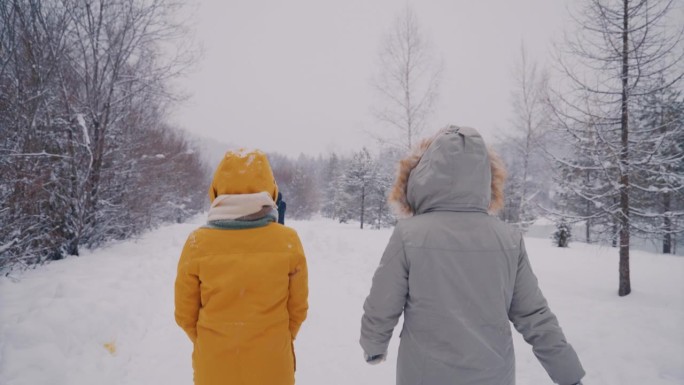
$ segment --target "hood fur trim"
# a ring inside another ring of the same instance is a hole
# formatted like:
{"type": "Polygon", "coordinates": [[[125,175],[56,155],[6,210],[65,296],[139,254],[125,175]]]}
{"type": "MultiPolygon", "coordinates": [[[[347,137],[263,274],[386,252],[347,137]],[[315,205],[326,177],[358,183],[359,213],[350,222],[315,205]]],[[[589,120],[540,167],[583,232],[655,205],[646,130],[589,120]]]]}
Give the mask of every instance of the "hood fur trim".
{"type": "Polygon", "coordinates": [[[503,209],[505,200],[504,190],[507,173],[504,162],[498,154],[490,147],[488,147],[488,156],[490,160],[491,173],[492,177],[491,184],[491,199],[488,211],[491,215],[495,215],[503,209]]]}
{"type": "MultiPolygon", "coordinates": [[[[414,215],[414,210],[409,204],[407,198],[407,193],[408,181],[411,171],[416,167],[427,150],[438,135],[442,134],[445,130],[440,130],[437,134],[431,137],[423,139],[411,152],[408,156],[400,160],[397,175],[393,186],[389,195],[389,202],[395,214],[400,218],[406,218],[414,215]]],[[[500,157],[492,148],[488,147],[488,155],[490,162],[492,179],[491,180],[491,200],[488,209],[489,215],[496,215],[504,206],[504,190],[505,180],[507,175],[504,164],[500,157]]]]}

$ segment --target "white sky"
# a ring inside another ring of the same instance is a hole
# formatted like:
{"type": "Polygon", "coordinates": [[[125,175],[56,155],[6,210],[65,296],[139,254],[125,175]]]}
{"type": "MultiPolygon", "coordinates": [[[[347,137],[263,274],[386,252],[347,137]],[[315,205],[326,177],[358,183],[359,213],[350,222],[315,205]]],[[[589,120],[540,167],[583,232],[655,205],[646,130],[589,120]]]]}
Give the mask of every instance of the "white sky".
{"type": "MultiPolygon", "coordinates": [[[[347,152],[365,145],[375,145],[367,133],[379,124],[370,112],[376,96],[369,82],[377,68],[377,53],[383,37],[406,2],[387,0],[353,0],[335,1],[313,0],[198,0],[196,37],[205,52],[197,68],[181,85],[193,96],[176,111],[174,119],[179,125],[196,134],[226,143],[294,155],[338,151],[347,152]]],[[[435,53],[444,59],[443,80],[432,126],[433,130],[448,124],[469,125],[478,129],[490,140],[506,129],[511,113],[512,74],[519,57],[521,41],[525,42],[530,57],[543,64],[550,56],[552,38],[559,40],[567,20],[565,0],[422,0],[410,3],[426,36],[431,40],[435,53]]]]}

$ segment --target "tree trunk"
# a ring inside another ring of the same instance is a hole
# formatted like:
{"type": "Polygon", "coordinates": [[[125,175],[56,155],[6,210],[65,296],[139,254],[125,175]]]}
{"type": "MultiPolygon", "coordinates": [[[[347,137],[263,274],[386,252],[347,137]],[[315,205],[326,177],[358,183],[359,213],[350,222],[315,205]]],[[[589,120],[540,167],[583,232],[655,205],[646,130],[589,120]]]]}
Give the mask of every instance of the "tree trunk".
{"type": "Polygon", "coordinates": [[[624,296],[629,295],[631,291],[629,262],[630,242],[629,193],[629,138],[628,103],[629,49],[628,45],[629,41],[629,0],[623,0],[623,27],[622,36],[623,40],[622,55],[622,71],[621,128],[620,179],[620,223],[619,278],[619,287],[618,296],[624,296]]]}
{"type": "Polygon", "coordinates": [[[383,201],[381,200],[379,200],[378,205],[379,205],[378,210],[377,220],[376,225],[378,229],[380,229],[382,225],[382,219],[384,212],[383,201]]]}
{"type": "Polygon", "coordinates": [[[364,221],[365,201],[365,186],[362,186],[361,197],[361,204],[360,223],[360,228],[363,229],[364,221]]]}
{"type": "Polygon", "coordinates": [[[618,237],[619,239],[618,230],[618,223],[619,219],[613,216],[611,219],[613,223],[612,224],[613,228],[612,235],[612,247],[618,247],[618,237]]]}
{"type": "Polygon", "coordinates": [[[671,193],[672,192],[668,191],[663,194],[663,212],[664,232],[662,253],[667,254],[674,253],[672,247],[672,233],[673,235],[672,226],[672,218],[670,217],[671,203],[671,193]]]}
{"type": "Polygon", "coordinates": [[[74,238],[70,240],[69,240],[66,251],[68,255],[77,256],[79,256],[79,238],[74,238]]]}
{"type": "MultiPolygon", "coordinates": [[[[526,126],[527,134],[526,132],[525,153],[523,159],[523,173],[521,181],[521,191],[520,196],[519,209],[518,213],[519,219],[518,221],[522,228],[527,228],[523,223],[527,220],[525,212],[526,208],[526,187],[529,165],[529,159],[530,155],[531,147],[532,126],[531,119],[528,114],[528,119],[526,123],[527,127],[526,126]]],[[[529,109],[529,105],[525,108],[529,109]]]]}
{"type": "Polygon", "coordinates": [[[589,244],[591,243],[591,220],[589,219],[587,219],[585,223],[585,235],[586,243],[589,244]]]}
{"type": "Polygon", "coordinates": [[[528,164],[528,157],[526,154],[523,166],[523,172],[521,184],[521,188],[519,204],[518,215],[518,222],[521,227],[524,227],[524,223],[526,220],[525,210],[526,196],[526,183],[528,164]]]}
{"type": "MultiPolygon", "coordinates": [[[[592,214],[591,209],[592,203],[588,199],[585,203],[585,215],[587,219],[585,223],[585,235],[586,243],[589,244],[591,243],[591,218],[589,218],[592,214]]],[[[590,182],[590,172],[588,169],[585,173],[585,182],[588,186],[590,182]]]]}

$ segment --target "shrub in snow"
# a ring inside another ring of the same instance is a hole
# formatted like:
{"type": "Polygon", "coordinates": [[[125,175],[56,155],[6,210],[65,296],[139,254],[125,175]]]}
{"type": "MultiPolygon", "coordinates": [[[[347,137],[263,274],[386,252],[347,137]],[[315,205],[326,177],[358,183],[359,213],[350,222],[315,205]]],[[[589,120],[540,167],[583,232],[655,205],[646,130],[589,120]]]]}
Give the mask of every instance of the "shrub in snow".
{"type": "Polygon", "coordinates": [[[556,229],[553,235],[554,244],[558,247],[568,247],[571,236],[571,230],[570,226],[564,218],[561,218],[556,224],[556,229]]]}

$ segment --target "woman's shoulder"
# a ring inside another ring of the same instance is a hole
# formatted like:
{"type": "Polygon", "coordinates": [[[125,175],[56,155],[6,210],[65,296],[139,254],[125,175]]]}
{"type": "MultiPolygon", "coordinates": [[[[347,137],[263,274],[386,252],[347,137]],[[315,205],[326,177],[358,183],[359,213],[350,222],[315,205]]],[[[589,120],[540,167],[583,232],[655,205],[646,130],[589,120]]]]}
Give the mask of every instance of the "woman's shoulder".
{"type": "Polygon", "coordinates": [[[224,254],[230,249],[230,253],[269,252],[280,252],[285,251],[302,252],[302,246],[296,231],[292,228],[275,223],[271,223],[265,226],[247,229],[221,229],[201,227],[190,233],[186,242],[186,248],[189,252],[193,250],[205,255],[224,254]]]}
{"type": "Polygon", "coordinates": [[[294,237],[298,238],[298,234],[297,232],[294,228],[275,222],[274,222],[265,227],[268,229],[268,230],[286,237],[294,237]]]}
{"type": "Polygon", "coordinates": [[[422,214],[399,220],[396,225],[395,230],[404,237],[417,234],[426,234],[442,230],[446,231],[455,230],[460,233],[469,234],[475,234],[495,236],[513,243],[519,243],[523,233],[515,226],[505,222],[493,215],[481,212],[454,212],[442,211],[422,214]]]}

